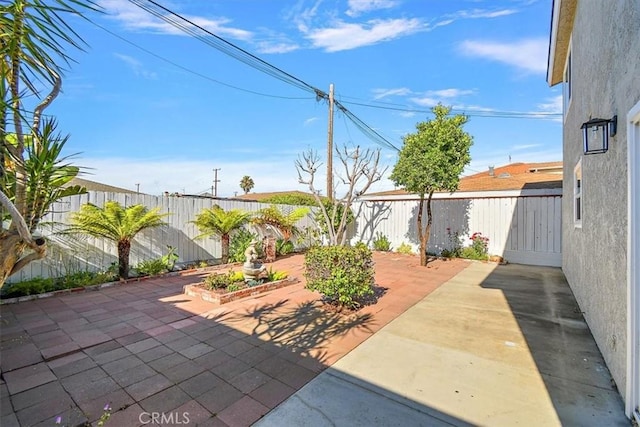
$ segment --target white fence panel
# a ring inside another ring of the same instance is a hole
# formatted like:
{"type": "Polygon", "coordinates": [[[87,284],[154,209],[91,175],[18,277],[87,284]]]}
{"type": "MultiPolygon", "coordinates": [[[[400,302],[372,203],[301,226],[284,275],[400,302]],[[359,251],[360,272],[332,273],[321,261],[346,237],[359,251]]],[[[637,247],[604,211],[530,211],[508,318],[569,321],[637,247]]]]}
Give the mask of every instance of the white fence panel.
{"type": "MultiPolygon", "coordinates": [[[[117,260],[117,249],[114,243],[99,239],[86,237],[61,235],[59,232],[67,226],[71,212],[78,211],[83,204],[91,203],[102,207],[107,200],[117,201],[124,206],[142,204],[149,208],[159,208],[160,212],[170,214],[164,219],[169,225],[144,231],[138,234],[133,241],[130,256],[130,265],[134,266],[141,261],[160,257],[166,253],[168,245],[174,247],[179,257],[178,262],[189,262],[219,258],[221,254],[221,243],[217,238],[195,239],[200,233],[196,226],[191,223],[202,209],[209,208],[216,204],[226,210],[239,209],[252,212],[270,206],[264,203],[192,197],[155,196],[140,194],[128,194],[91,191],[82,195],[67,197],[53,204],[50,213],[42,220],[39,230],[49,241],[47,258],[33,262],[9,278],[8,282],[17,282],[35,277],[58,277],[72,272],[104,270],[117,260]]],[[[298,228],[315,227],[313,211],[297,223],[298,228]]],[[[286,213],[296,208],[296,206],[278,205],[286,213]]]]}
{"type": "MultiPolygon", "coordinates": [[[[543,196],[484,197],[470,198],[440,198],[432,200],[433,222],[429,240],[428,251],[432,253],[439,253],[444,249],[451,249],[457,232],[464,247],[471,244],[470,238],[476,231],[489,238],[489,254],[503,256],[508,262],[536,265],[561,266],[561,195],[543,196]]],[[[417,215],[419,204],[418,200],[371,200],[358,202],[353,206],[356,217],[355,233],[352,242],[362,241],[371,247],[378,232],[384,235],[391,241],[393,250],[403,243],[409,244],[417,253],[419,246],[417,227],[417,215]]],[[[426,206],[423,213],[423,225],[427,222],[426,206]]]]}

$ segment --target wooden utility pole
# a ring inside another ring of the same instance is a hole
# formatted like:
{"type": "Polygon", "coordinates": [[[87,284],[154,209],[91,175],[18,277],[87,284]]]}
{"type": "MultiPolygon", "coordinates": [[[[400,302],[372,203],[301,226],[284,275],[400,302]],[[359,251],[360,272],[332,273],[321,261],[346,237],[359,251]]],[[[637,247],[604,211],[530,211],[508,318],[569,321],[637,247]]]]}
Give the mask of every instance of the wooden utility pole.
{"type": "Polygon", "coordinates": [[[332,177],[333,171],[332,161],[333,157],[333,127],[334,105],[334,85],[330,83],[329,94],[329,106],[328,129],[327,156],[327,196],[330,202],[333,200],[333,181],[332,177]]]}
{"type": "Polygon", "coordinates": [[[218,180],[218,171],[222,170],[219,168],[215,168],[213,169],[214,175],[214,177],[212,189],[212,193],[214,198],[217,197],[217,185],[220,180],[218,180]]]}

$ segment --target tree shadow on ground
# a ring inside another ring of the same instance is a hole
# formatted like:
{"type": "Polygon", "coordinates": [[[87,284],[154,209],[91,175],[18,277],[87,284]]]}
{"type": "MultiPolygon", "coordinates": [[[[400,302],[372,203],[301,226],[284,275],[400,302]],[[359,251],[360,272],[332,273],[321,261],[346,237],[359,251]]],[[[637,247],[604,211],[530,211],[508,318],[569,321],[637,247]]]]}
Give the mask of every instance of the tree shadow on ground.
{"type": "Polygon", "coordinates": [[[334,338],[350,332],[361,330],[365,332],[372,333],[370,326],[373,321],[373,315],[354,312],[349,314],[340,313],[325,309],[320,301],[303,302],[291,307],[287,298],[274,303],[257,305],[247,309],[242,313],[234,313],[233,317],[224,319],[231,325],[235,322],[243,322],[249,318],[257,321],[249,334],[261,340],[274,343],[300,355],[314,357],[318,362],[325,364],[329,355],[327,351],[329,342],[334,338]]]}

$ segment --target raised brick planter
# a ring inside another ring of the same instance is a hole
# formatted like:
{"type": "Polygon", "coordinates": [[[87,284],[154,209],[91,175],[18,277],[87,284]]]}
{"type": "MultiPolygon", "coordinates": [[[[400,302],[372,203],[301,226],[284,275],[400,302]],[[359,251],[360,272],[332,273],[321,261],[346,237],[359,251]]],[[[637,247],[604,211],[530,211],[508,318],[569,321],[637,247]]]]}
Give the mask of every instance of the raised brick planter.
{"type": "Polygon", "coordinates": [[[282,280],[264,283],[264,284],[232,292],[222,293],[208,290],[201,284],[195,284],[185,285],[183,288],[184,293],[189,296],[199,297],[205,301],[214,303],[223,304],[239,299],[256,295],[291,285],[299,282],[299,280],[295,278],[288,278],[282,280]]]}

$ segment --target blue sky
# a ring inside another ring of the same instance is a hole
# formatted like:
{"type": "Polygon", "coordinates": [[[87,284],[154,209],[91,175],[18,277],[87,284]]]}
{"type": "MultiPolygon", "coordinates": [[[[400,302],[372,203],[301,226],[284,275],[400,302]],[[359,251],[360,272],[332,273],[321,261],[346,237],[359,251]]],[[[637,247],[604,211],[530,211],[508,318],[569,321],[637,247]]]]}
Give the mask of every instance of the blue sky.
{"type": "MultiPolygon", "coordinates": [[[[415,124],[431,118],[430,108],[439,102],[471,116],[465,128],[474,138],[468,174],[511,162],[561,160],[561,116],[548,113],[561,113],[561,89],[548,87],[545,80],[551,0],[532,0],[271,0],[158,0],[161,5],[308,84],[327,92],[331,83],[335,84],[335,97],[356,116],[397,147],[402,146],[402,136],[415,131],[415,124]],[[515,112],[526,113],[527,118],[504,118],[515,112]]],[[[219,168],[218,196],[231,196],[240,191],[239,180],[246,174],[255,180],[255,192],[308,189],[298,182],[294,163],[299,154],[310,148],[326,157],[328,107],[310,93],[264,73],[183,32],[126,0],[97,0],[107,13],[88,16],[94,23],[75,18],[69,22],[89,45],[85,52],[76,51],[64,79],[63,92],[47,111],[58,118],[60,130],[71,135],[66,151],[79,154],[74,163],[91,168],[85,178],[132,189],[151,194],[174,192],[199,193],[211,188],[215,168],[219,168]]],[[[374,143],[339,111],[334,119],[334,143],[382,149],[382,161],[391,171],[398,152],[374,143]]],[[[393,183],[385,178],[371,190],[393,189],[393,183]]],[[[317,188],[324,190],[325,168],[316,176],[317,188]]]]}

